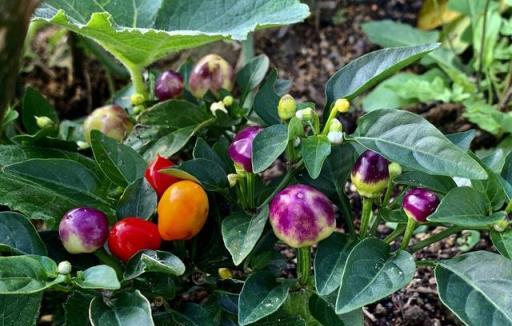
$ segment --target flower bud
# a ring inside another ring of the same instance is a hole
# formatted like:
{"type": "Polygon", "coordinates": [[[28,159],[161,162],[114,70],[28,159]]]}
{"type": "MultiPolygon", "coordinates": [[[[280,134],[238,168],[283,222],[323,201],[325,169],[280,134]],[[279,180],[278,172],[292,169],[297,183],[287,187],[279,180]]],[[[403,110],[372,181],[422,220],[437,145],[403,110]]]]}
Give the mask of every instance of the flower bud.
{"type": "Polygon", "coordinates": [[[70,273],[72,269],[72,266],[69,261],[61,261],[58,265],[58,273],[64,275],[66,275],[70,273]]]}
{"type": "Polygon", "coordinates": [[[169,99],[178,97],[182,94],[183,90],[183,78],[181,74],[171,70],[169,70],[162,73],[158,78],[155,83],[155,87],[154,92],[159,101],[164,101],[169,99]]]}
{"type": "Polygon", "coordinates": [[[55,126],[55,122],[50,118],[46,116],[35,116],[36,123],[38,127],[42,129],[47,128],[52,128],[55,126]]]}
{"type": "Polygon", "coordinates": [[[217,111],[221,111],[227,114],[228,112],[224,105],[223,101],[219,101],[211,104],[210,109],[210,110],[215,117],[217,113],[217,111]]]}
{"type": "Polygon", "coordinates": [[[263,129],[257,126],[251,126],[253,127],[248,127],[237,133],[233,141],[229,147],[228,150],[229,155],[235,164],[237,166],[241,168],[247,172],[252,172],[252,146],[254,139],[263,129]]]}
{"type": "Polygon", "coordinates": [[[137,106],[142,105],[145,101],[145,96],[139,93],[135,93],[130,97],[131,103],[133,106],[137,106]]]}
{"type": "Polygon", "coordinates": [[[509,223],[507,220],[502,220],[493,225],[495,231],[500,232],[500,233],[505,231],[508,227],[509,223]]]}
{"type": "Polygon", "coordinates": [[[328,135],[327,136],[330,143],[338,145],[338,144],[342,144],[343,140],[343,133],[340,131],[329,131],[328,135]]]}
{"type": "Polygon", "coordinates": [[[296,109],[296,102],[294,98],[290,95],[286,94],[279,100],[278,107],[278,115],[281,120],[285,121],[291,119],[294,115],[295,117],[296,109]]]}
{"type": "Polygon", "coordinates": [[[228,182],[230,187],[234,187],[237,184],[238,180],[238,175],[236,173],[232,173],[227,175],[228,182]]]}
{"type": "Polygon", "coordinates": [[[218,271],[219,277],[223,280],[231,279],[233,278],[233,274],[229,268],[219,268],[218,271]]]}
{"type": "Polygon", "coordinates": [[[300,184],[296,184],[287,187],[278,193],[271,201],[269,216],[272,227],[276,236],[291,247],[298,248],[312,245],[330,236],[335,229],[336,225],[334,207],[331,201],[322,193],[311,186],[300,184]]]}
{"type": "Polygon", "coordinates": [[[296,116],[299,120],[304,121],[311,121],[313,117],[314,112],[313,109],[308,107],[308,108],[303,109],[296,112],[296,116]]]}
{"type": "Polygon", "coordinates": [[[77,145],[80,150],[84,150],[90,148],[90,144],[84,141],[77,141],[76,143],[77,145]]]}
{"type": "Polygon", "coordinates": [[[343,130],[343,126],[341,122],[337,119],[333,119],[330,124],[329,129],[329,131],[336,132],[341,132],[343,130]]]}
{"type": "Polygon", "coordinates": [[[216,94],[222,89],[229,91],[232,90],[234,82],[234,72],[232,66],[220,56],[214,54],[210,54],[200,59],[194,67],[191,73],[189,83],[190,90],[193,95],[198,98],[202,98],[206,94],[208,90],[216,94]]]}
{"type": "Polygon", "coordinates": [[[389,163],[385,158],[373,151],[367,150],[356,160],[351,173],[351,181],[361,196],[369,198],[374,198],[380,196],[383,191],[387,188],[389,177],[389,171],[388,167],[389,163]]]}
{"type": "Polygon", "coordinates": [[[67,212],[63,217],[59,225],[59,236],[65,249],[72,254],[87,253],[91,253],[102,247],[106,240],[108,235],[108,221],[106,215],[97,209],[84,207],[82,208],[77,208],[67,212]]]}
{"type": "Polygon", "coordinates": [[[337,99],[335,103],[333,109],[341,113],[344,113],[349,111],[350,106],[350,102],[346,99],[342,98],[344,99],[337,99]]]}
{"type": "Polygon", "coordinates": [[[397,177],[402,174],[402,170],[401,165],[395,162],[391,162],[388,167],[389,173],[391,179],[395,179],[397,177]]]}
{"type": "Polygon", "coordinates": [[[222,101],[225,106],[228,107],[232,105],[234,100],[232,96],[225,96],[222,101]]]}
{"type": "Polygon", "coordinates": [[[435,193],[428,189],[424,188],[413,188],[408,191],[404,197],[402,202],[402,206],[407,216],[417,222],[421,223],[425,222],[430,215],[436,210],[440,202],[438,197],[435,193]]]}
{"type": "Polygon", "coordinates": [[[296,137],[293,141],[293,147],[297,148],[301,144],[301,140],[300,137],[296,137]]]}
{"type": "Polygon", "coordinates": [[[127,134],[131,131],[133,125],[126,112],[118,105],[106,105],[108,106],[101,107],[93,111],[85,120],[83,126],[84,138],[90,145],[90,134],[93,129],[97,129],[106,135],[119,141],[122,141],[127,134]]]}

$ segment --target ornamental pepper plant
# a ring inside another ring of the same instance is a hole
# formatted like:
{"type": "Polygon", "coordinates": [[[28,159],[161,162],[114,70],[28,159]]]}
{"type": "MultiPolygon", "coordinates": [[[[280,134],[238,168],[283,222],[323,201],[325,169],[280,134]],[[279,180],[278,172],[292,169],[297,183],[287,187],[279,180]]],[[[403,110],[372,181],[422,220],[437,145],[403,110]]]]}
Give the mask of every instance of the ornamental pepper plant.
{"type": "MultiPolygon", "coordinates": [[[[507,215],[512,211],[512,154],[497,149],[478,156],[469,149],[475,131],[445,135],[421,116],[404,110],[378,109],[359,117],[354,133],[343,129],[344,115],[357,109],[360,96],[384,79],[438,49],[438,43],[384,49],[368,53],[341,67],[325,84],[325,106],[296,99],[292,82],[280,80],[264,54],[253,57],[238,69],[216,53],[170,71],[141,73],[145,64],[171,50],[152,48],[154,42],[180,47],[176,33],[150,31],[139,36],[139,27],[125,31],[117,8],[106,6],[110,13],[94,12],[86,25],[58,5],[61,1],[47,1],[36,13],[35,20],[46,20],[95,39],[109,51],[122,57],[132,76],[131,93],[125,90],[81,120],[63,120],[45,98],[33,88],[27,88],[19,109],[21,118],[6,115],[0,148],[0,279],[0,315],[11,325],[33,325],[40,315],[50,315],[55,325],[364,325],[363,307],[381,301],[410,284],[418,268],[432,269],[441,303],[466,325],[512,325],[512,232],[507,215]],[[417,252],[454,235],[466,242],[464,252],[448,259],[426,259],[417,252]],[[469,244],[468,236],[490,238],[497,251],[482,251],[469,244]],[[104,35],[127,36],[116,41],[127,46],[116,48],[104,43],[104,35]],[[146,38],[148,43],[138,53],[127,51],[146,38]]],[[[258,14],[249,2],[240,1],[240,9],[262,26],[293,22],[304,15],[299,2],[266,1],[280,15],[258,14]]],[[[198,44],[220,38],[214,35],[242,36],[226,26],[227,33],[184,33],[198,44]]],[[[200,0],[193,0],[184,7],[204,10],[200,0]]],[[[171,14],[163,1],[162,14],[171,14]]],[[[89,0],[83,6],[97,10],[89,0]]]]}

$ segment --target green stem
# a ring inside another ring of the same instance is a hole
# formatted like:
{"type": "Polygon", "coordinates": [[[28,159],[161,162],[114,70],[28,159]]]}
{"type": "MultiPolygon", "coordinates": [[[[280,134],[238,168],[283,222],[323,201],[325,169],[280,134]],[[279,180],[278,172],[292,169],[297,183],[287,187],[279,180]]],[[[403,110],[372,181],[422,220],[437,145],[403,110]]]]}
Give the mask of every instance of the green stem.
{"type": "Polygon", "coordinates": [[[368,229],[371,217],[372,212],[373,200],[370,198],[363,197],[363,205],[361,217],[360,234],[360,238],[362,239],[366,236],[368,229]]]}
{"type": "Polygon", "coordinates": [[[414,232],[416,225],[416,223],[414,219],[410,218],[408,218],[408,220],[405,231],[400,248],[401,250],[405,250],[408,246],[414,232]]]}
{"type": "Polygon", "coordinates": [[[310,276],[311,268],[311,259],[310,246],[299,248],[297,250],[297,272],[299,283],[300,285],[305,286],[308,284],[310,276]]]}
{"type": "Polygon", "coordinates": [[[397,226],[395,230],[392,231],[389,235],[384,238],[384,242],[388,243],[388,244],[395,240],[396,238],[402,234],[405,229],[405,225],[401,224],[397,226]]]}
{"type": "Polygon", "coordinates": [[[135,93],[138,93],[144,96],[146,100],[148,96],[146,86],[143,77],[143,68],[142,70],[139,66],[128,64],[126,64],[126,67],[129,72],[132,83],[134,87],[135,93]]]}
{"type": "Polygon", "coordinates": [[[482,72],[484,56],[484,51],[486,35],[487,23],[487,15],[489,7],[490,1],[491,0],[486,0],[484,10],[483,24],[482,31],[481,41],[480,45],[479,62],[477,73],[477,87],[480,91],[480,87],[482,72]]]}
{"type": "Polygon", "coordinates": [[[384,198],[382,204],[383,207],[387,207],[392,193],[393,187],[393,180],[390,178],[389,178],[387,187],[384,198]]]}
{"type": "Polygon", "coordinates": [[[332,121],[336,116],[338,112],[338,111],[333,108],[335,107],[332,107],[328,119],[325,124],[324,128],[322,132],[322,135],[326,135],[328,134],[330,125],[332,121]]]}
{"type": "Polygon", "coordinates": [[[115,270],[118,277],[121,278],[123,274],[123,269],[121,264],[113,257],[106,252],[104,248],[101,248],[94,252],[94,253],[97,258],[104,264],[111,267],[115,270]]]}
{"type": "Polygon", "coordinates": [[[345,196],[341,190],[337,189],[338,199],[339,197],[341,214],[342,215],[345,221],[345,223],[352,238],[355,238],[356,233],[355,232],[355,228],[353,222],[353,217],[352,212],[350,208],[350,204],[347,197],[345,196]]]}
{"type": "Polygon", "coordinates": [[[381,220],[381,217],[379,213],[375,218],[371,225],[369,234],[372,235],[374,235],[376,232],[379,224],[381,220]]]}
{"type": "Polygon", "coordinates": [[[452,226],[439,233],[435,234],[428,238],[417,243],[409,248],[408,251],[412,252],[413,253],[418,251],[424,248],[449,236],[453,234],[458,233],[463,230],[464,230],[464,228],[459,226],[452,226]]]}
{"type": "Polygon", "coordinates": [[[250,172],[248,172],[246,176],[246,198],[247,202],[246,204],[248,209],[251,210],[255,209],[255,180],[255,174],[250,172]]]}

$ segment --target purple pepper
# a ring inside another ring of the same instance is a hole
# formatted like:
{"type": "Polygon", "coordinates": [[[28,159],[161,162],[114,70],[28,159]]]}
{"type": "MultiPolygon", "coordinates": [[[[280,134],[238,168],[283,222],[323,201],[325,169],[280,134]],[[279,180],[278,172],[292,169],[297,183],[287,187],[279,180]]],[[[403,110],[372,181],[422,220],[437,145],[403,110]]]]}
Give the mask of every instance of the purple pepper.
{"type": "Polygon", "coordinates": [[[183,90],[183,79],[182,75],[172,70],[169,70],[164,72],[160,75],[156,81],[155,86],[155,94],[159,101],[164,101],[169,99],[178,97],[182,94],[183,90]]]}
{"type": "Polygon", "coordinates": [[[276,236],[291,247],[297,248],[310,246],[330,236],[335,229],[336,225],[334,207],[331,201],[322,193],[311,186],[300,184],[296,184],[287,187],[278,193],[271,201],[269,217],[273,229],[276,236]]]}
{"type": "Polygon", "coordinates": [[[65,249],[71,254],[88,253],[92,253],[103,246],[108,236],[108,220],[106,215],[102,212],[96,209],[83,207],[84,208],[76,208],[69,211],[63,216],[59,226],[59,236],[65,249]]]}
{"type": "Polygon", "coordinates": [[[257,126],[253,126],[245,128],[236,134],[233,141],[229,147],[228,150],[229,155],[237,167],[240,167],[247,172],[253,172],[252,165],[252,147],[254,139],[263,129],[257,126]]]}
{"type": "Polygon", "coordinates": [[[374,198],[380,196],[383,191],[387,188],[389,177],[389,161],[377,153],[370,150],[367,150],[357,159],[353,167],[351,175],[351,181],[361,196],[369,198],[374,198]]]}
{"type": "Polygon", "coordinates": [[[213,54],[209,54],[198,61],[191,73],[189,81],[189,87],[192,94],[198,98],[202,98],[207,92],[209,90],[216,94],[222,89],[229,91],[232,90],[234,82],[234,72],[232,66],[220,56],[213,54]]]}
{"type": "Polygon", "coordinates": [[[417,222],[421,223],[425,222],[430,215],[436,210],[440,202],[438,196],[432,191],[428,189],[424,188],[413,188],[408,191],[404,197],[402,202],[402,206],[407,216],[417,222]]]}

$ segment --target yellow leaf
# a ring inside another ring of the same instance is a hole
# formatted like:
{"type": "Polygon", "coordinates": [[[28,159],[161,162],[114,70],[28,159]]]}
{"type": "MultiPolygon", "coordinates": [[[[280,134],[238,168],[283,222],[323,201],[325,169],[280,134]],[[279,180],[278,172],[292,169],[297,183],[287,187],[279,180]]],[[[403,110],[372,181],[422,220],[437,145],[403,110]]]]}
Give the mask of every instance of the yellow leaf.
{"type": "Polygon", "coordinates": [[[424,30],[430,30],[451,22],[460,16],[460,13],[450,10],[447,7],[448,0],[426,0],[423,4],[419,14],[418,23],[418,28],[424,30]]]}

